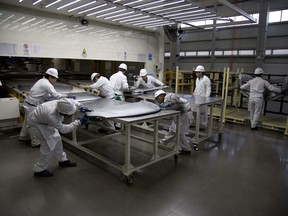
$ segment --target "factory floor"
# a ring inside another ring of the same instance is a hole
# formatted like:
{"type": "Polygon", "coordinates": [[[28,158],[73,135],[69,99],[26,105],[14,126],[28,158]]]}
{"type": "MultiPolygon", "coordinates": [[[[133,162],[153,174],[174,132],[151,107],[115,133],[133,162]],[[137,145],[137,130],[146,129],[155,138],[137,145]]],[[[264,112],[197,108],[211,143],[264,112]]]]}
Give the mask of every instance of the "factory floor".
{"type": "Polygon", "coordinates": [[[0,215],[7,216],[235,216],[288,216],[288,137],[278,132],[261,128],[252,132],[248,126],[226,123],[224,127],[224,133],[219,143],[215,146],[218,136],[212,138],[212,142],[206,141],[200,145],[200,151],[193,151],[191,155],[180,155],[176,165],[173,157],[165,159],[134,173],[134,183],[130,186],[120,179],[121,175],[117,170],[100,162],[93,163],[66,149],[69,159],[76,161],[79,165],[75,168],[59,168],[57,161],[53,160],[48,169],[54,172],[54,177],[44,178],[33,177],[32,168],[39,155],[39,148],[32,148],[24,144],[18,143],[19,130],[0,131],[0,215]]]}

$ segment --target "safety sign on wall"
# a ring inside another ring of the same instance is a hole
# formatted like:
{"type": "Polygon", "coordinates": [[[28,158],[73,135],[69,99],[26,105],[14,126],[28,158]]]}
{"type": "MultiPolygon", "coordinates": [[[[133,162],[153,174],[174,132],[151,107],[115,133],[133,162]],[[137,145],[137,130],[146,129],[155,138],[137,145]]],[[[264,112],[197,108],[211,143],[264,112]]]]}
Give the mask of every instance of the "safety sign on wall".
{"type": "Polygon", "coordinates": [[[148,56],[148,61],[152,61],[152,53],[149,53],[148,56]]]}
{"type": "Polygon", "coordinates": [[[82,52],[82,57],[87,57],[87,52],[85,48],[84,48],[82,52]]]}
{"type": "Polygon", "coordinates": [[[29,45],[25,43],[24,45],[23,43],[23,54],[25,55],[29,55],[29,45]]]}

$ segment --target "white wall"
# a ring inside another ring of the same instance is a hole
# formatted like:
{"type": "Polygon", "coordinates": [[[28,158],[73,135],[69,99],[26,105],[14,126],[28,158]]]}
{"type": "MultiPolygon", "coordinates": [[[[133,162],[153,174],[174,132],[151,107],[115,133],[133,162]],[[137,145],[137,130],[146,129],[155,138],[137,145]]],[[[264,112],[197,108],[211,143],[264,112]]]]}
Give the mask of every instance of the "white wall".
{"type": "Polygon", "coordinates": [[[62,20],[26,14],[19,12],[4,11],[4,15],[0,17],[0,56],[18,56],[47,58],[84,59],[123,61],[144,62],[145,66],[148,71],[155,72],[155,66],[164,63],[164,35],[160,32],[152,32],[128,29],[116,26],[93,23],[90,23],[89,26],[81,26],[77,20],[62,20]],[[33,27],[33,23],[44,18],[46,23],[51,20],[55,23],[60,22],[67,25],[67,29],[46,28],[49,26],[40,27],[40,24],[33,27]],[[16,20],[21,16],[36,17],[36,21],[30,23],[28,28],[21,30],[22,27],[20,22],[18,28],[13,28],[17,23],[13,23],[13,19],[16,20]],[[5,14],[13,13],[14,15],[10,25],[6,26],[9,22],[1,23],[5,18],[5,14]],[[77,32],[77,28],[84,31],[77,32]],[[160,54],[158,50],[162,50],[160,54]],[[85,48],[86,54],[84,53],[85,48]]]}

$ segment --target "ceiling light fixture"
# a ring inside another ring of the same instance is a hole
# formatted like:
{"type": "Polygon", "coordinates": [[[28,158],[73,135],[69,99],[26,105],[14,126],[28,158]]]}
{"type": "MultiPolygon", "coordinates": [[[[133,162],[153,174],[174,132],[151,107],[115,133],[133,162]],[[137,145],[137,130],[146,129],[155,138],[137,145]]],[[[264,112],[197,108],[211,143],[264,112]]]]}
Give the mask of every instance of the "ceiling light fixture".
{"type": "Polygon", "coordinates": [[[129,18],[141,16],[143,14],[136,14],[128,16],[115,19],[111,20],[113,21],[117,21],[129,18]]]}
{"type": "Polygon", "coordinates": [[[45,22],[45,20],[40,20],[42,21],[39,21],[29,26],[31,26],[32,27],[37,25],[43,22],[45,22]]]}
{"type": "Polygon", "coordinates": [[[12,30],[17,28],[21,26],[19,25],[12,27],[8,30],[12,30]]]}
{"type": "Polygon", "coordinates": [[[181,13],[186,11],[191,10],[198,8],[199,7],[196,7],[192,8],[184,8],[177,10],[168,11],[160,13],[155,14],[157,15],[161,15],[175,13],[179,13],[180,12],[181,13]]]}
{"type": "Polygon", "coordinates": [[[82,0],[75,0],[75,1],[68,3],[62,6],[57,8],[57,10],[59,10],[71,5],[76,3],[82,0]]]}
{"type": "Polygon", "coordinates": [[[119,10],[112,12],[108,13],[97,16],[95,17],[98,18],[105,16],[111,15],[117,13],[119,13],[124,11],[127,9],[121,9],[123,10],[119,10]]]}
{"type": "MultiPolygon", "coordinates": [[[[176,16],[181,16],[185,14],[191,15],[189,14],[199,14],[199,12],[201,12],[205,11],[205,9],[199,9],[201,10],[190,11],[181,13],[180,15],[179,13],[166,15],[163,17],[176,17],[174,16],[178,17],[176,16]]],[[[210,13],[212,12],[207,12],[210,13]]],[[[207,13],[206,11],[205,13],[207,13]]],[[[202,14],[204,13],[200,13],[202,14]]]]}
{"type": "Polygon", "coordinates": [[[78,14],[86,13],[86,12],[97,9],[103,7],[107,5],[107,3],[97,6],[96,6],[92,8],[91,8],[78,12],[78,14]]]}
{"type": "Polygon", "coordinates": [[[59,23],[46,27],[48,28],[45,29],[50,29],[50,28],[58,26],[63,24],[63,22],[59,23]]]}
{"type": "Polygon", "coordinates": [[[159,3],[164,1],[166,0],[157,0],[159,1],[154,1],[140,5],[133,7],[134,8],[140,8],[150,5],[159,3]]]}
{"type": "Polygon", "coordinates": [[[75,10],[79,9],[83,7],[85,7],[92,4],[96,3],[98,1],[94,0],[96,1],[92,1],[87,3],[74,8],[68,10],[68,12],[71,12],[75,10]]]}
{"type": "Polygon", "coordinates": [[[39,0],[37,1],[36,1],[32,4],[35,5],[41,2],[43,0],[39,0]]]}
{"type": "Polygon", "coordinates": [[[153,9],[161,7],[163,7],[176,4],[183,2],[184,2],[184,0],[181,0],[177,1],[168,3],[155,6],[149,8],[141,9],[147,11],[153,9]]]}
{"type": "Polygon", "coordinates": [[[109,8],[98,11],[88,14],[86,15],[89,16],[101,13],[107,11],[112,10],[116,8],[116,6],[109,8]]]}
{"type": "Polygon", "coordinates": [[[54,21],[51,21],[47,23],[40,26],[40,27],[44,27],[50,24],[54,23],[54,21]]]}
{"type": "Polygon", "coordinates": [[[25,18],[25,16],[22,17],[18,19],[13,21],[12,23],[15,23],[25,18]]]}
{"type": "Polygon", "coordinates": [[[26,21],[21,24],[22,25],[28,24],[29,23],[35,20],[37,18],[33,18],[31,19],[26,21]]]}
{"type": "MultiPolygon", "coordinates": [[[[153,11],[150,11],[151,13],[155,13],[169,10],[181,8],[186,7],[188,7],[192,5],[191,3],[187,4],[171,7],[162,9],[161,9],[153,11]]],[[[197,7],[193,7],[190,9],[199,8],[197,7]]]]}
{"type": "Polygon", "coordinates": [[[141,25],[142,27],[149,28],[153,28],[161,26],[174,24],[176,23],[167,21],[162,23],[150,25],[141,25]]]}
{"type": "Polygon", "coordinates": [[[149,17],[149,15],[145,16],[129,19],[127,20],[121,20],[120,23],[124,22],[128,22],[134,20],[144,19],[149,17]]]}
{"type": "Polygon", "coordinates": [[[61,0],[57,0],[45,6],[45,8],[47,8],[57,3],[63,1],[61,0]]]}
{"type": "Polygon", "coordinates": [[[135,12],[134,11],[130,11],[130,12],[125,13],[112,16],[103,18],[106,19],[110,19],[115,18],[120,16],[124,17],[123,16],[130,14],[135,12]]]}
{"type": "Polygon", "coordinates": [[[123,6],[126,6],[138,3],[139,2],[144,1],[142,0],[137,0],[135,1],[123,4],[123,6]]]}

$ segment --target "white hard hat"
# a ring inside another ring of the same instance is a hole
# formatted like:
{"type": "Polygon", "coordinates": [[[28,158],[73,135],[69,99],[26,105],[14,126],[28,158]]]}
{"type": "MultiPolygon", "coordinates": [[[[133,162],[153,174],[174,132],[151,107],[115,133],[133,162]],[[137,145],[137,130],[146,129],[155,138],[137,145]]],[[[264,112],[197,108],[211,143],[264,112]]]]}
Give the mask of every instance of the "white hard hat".
{"type": "Polygon", "coordinates": [[[155,92],[155,98],[154,96],[155,100],[159,95],[165,94],[167,93],[162,90],[159,90],[155,92]]]}
{"type": "Polygon", "coordinates": [[[141,69],[140,72],[140,74],[138,75],[142,76],[146,76],[147,74],[147,70],[145,69],[141,69]]]}
{"type": "Polygon", "coordinates": [[[54,68],[49,68],[48,70],[47,68],[46,74],[50,75],[58,79],[58,70],[54,68]]]}
{"type": "Polygon", "coordinates": [[[263,69],[259,67],[255,69],[254,73],[255,75],[262,74],[264,73],[263,69]]]}
{"type": "Polygon", "coordinates": [[[91,76],[91,81],[93,82],[95,77],[99,75],[99,73],[93,73],[91,76]]]}
{"type": "Polygon", "coordinates": [[[57,103],[57,110],[58,112],[63,114],[70,115],[74,114],[76,112],[77,108],[75,104],[72,99],[64,98],[62,99],[60,99],[57,103]]]}
{"type": "Polygon", "coordinates": [[[127,71],[127,65],[123,63],[121,63],[118,68],[119,68],[123,69],[127,71]]]}
{"type": "Polygon", "coordinates": [[[205,68],[201,65],[198,65],[194,71],[197,72],[205,72],[205,68]]]}

